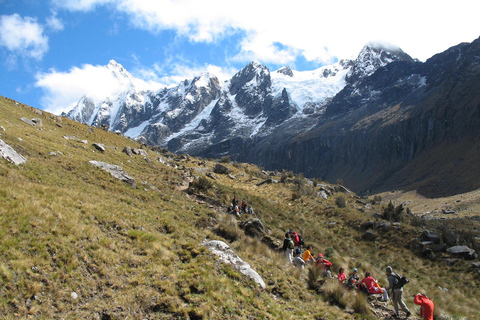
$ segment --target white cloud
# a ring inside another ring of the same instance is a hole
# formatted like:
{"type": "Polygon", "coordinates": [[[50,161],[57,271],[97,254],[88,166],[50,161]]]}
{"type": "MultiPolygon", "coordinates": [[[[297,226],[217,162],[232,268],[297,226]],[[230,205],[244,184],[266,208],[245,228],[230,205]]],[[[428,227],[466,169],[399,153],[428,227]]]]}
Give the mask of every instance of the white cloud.
{"type": "Polygon", "coordinates": [[[247,61],[254,60],[284,64],[293,61],[298,54],[303,55],[307,60],[329,63],[336,58],[353,58],[365,44],[371,41],[387,41],[396,45],[415,58],[423,60],[431,56],[463,41],[472,41],[480,35],[480,29],[477,16],[480,8],[480,1],[471,1],[458,3],[435,0],[404,0],[401,5],[388,4],[383,0],[339,0],[331,1],[303,0],[295,2],[284,0],[248,0],[236,1],[214,0],[158,0],[154,1],[136,0],[54,0],[57,5],[70,10],[90,10],[99,5],[112,4],[111,8],[127,14],[130,18],[130,23],[136,27],[156,33],[165,30],[174,30],[191,41],[213,42],[235,30],[240,30],[248,36],[240,43],[241,47],[234,59],[247,61]],[[275,44],[282,44],[281,48],[275,44]]]}
{"type": "MultiPolygon", "coordinates": [[[[27,58],[33,58],[39,61],[48,50],[48,37],[43,32],[43,27],[37,23],[36,18],[26,17],[23,18],[17,14],[12,15],[4,15],[0,17],[0,46],[4,47],[11,52],[14,56],[18,55],[27,58]]],[[[15,56],[10,58],[16,60],[15,56]]]]}
{"type": "Polygon", "coordinates": [[[54,12],[50,18],[49,16],[46,20],[46,24],[48,28],[54,31],[60,31],[64,29],[64,26],[62,20],[56,17],[56,12],[54,12]]]}

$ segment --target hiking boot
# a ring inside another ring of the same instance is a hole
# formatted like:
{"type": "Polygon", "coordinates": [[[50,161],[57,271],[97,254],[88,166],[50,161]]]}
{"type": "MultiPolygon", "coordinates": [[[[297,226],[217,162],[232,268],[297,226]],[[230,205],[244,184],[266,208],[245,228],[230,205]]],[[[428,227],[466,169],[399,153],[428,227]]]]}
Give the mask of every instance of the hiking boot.
{"type": "Polygon", "coordinates": [[[407,311],[406,316],[407,319],[411,314],[411,312],[409,311],[407,311]]]}

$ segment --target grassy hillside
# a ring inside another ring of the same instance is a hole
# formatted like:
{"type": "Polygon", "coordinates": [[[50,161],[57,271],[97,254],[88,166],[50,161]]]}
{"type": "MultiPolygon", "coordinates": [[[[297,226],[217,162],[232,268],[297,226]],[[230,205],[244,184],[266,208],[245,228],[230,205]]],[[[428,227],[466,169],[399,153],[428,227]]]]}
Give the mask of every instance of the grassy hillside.
{"type": "MultiPolygon", "coordinates": [[[[0,158],[0,317],[8,319],[28,318],[53,319],[383,319],[392,305],[371,309],[352,295],[340,292],[330,283],[322,284],[307,269],[302,271],[287,265],[284,256],[257,238],[247,237],[237,224],[252,217],[244,215],[239,218],[226,214],[226,208],[234,194],[252,204],[257,216],[268,230],[267,237],[280,245],[286,230],[293,229],[302,233],[307,243],[313,245],[313,253],[324,252],[333,263],[335,272],[341,265],[348,270],[357,267],[362,275],[368,269],[385,286],[384,268],[389,265],[412,280],[406,289],[405,299],[412,311],[417,310],[410,297],[417,292],[425,292],[434,300],[445,319],[479,319],[480,281],[478,272],[470,268],[471,262],[461,260],[450,267],[441,255],[437,261],[424,260],[412,248],[422,229],[411,224],[427,227],[414,216],[408,216],[403,223],[378,234],[375,242],[362,241],[361,224],[374,220],[371,215],[382,210],[382,205],[363,204],[354,194],[335,192],[325,200],[315,196],[321,186],[291,173],[273,177],[284,182],[256,185],[268,177],[260,168],[249,164],[221,163],[231,170],[230,175],[213,173],[215,180],[203,175],[213,169],[217,161],[174,155],[160,149],[153,151],[125,137],[49,114],[4,98],[0,100],[0,138],[28,159],[27,163],[16,166],[0,158]],[[212,239],[224,241],[264,279],[266,285],[265,291],[231,266],[222,263],[200,243],[212,239]],[[120,166],[137,182],[134,188],[90,164],[91,159],[120,166]],[[149,156],[135,155],[129,156],[121,151],[127,146],[144,149],[149,156]],[[22,121],[21,117],[42,119],[43,127],[34,127],[22,121]],[[92,143],[101,143],[106,147],[104,152],[97,150],[92,143]],[[345,199],[345,208],[338,207],[338,197],[345,199]]],[[[468,227],[474,229],[473,221],[468,227]]]]}

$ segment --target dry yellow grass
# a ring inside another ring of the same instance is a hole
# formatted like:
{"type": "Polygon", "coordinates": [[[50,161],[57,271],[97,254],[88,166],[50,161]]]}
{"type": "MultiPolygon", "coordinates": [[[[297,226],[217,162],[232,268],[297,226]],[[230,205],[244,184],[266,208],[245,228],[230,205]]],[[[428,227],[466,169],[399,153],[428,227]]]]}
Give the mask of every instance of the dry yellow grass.
{"type": "MultiPolygon", "coordinates": [[[[40,115],[34,109],[0,98],[0,125],[5,128],[0,138],[27,157],[28,162],[20,167],[0,160],[0,281],[0,316],[8,319],[33,317],[39,319],[71,318],[154,319],[292,319],[354,319],[353,315],[343,308],[329,304],[315,291],[307,288],[307,270],[302,271],[287,265],[283,254],[275,252],[259,240],[248,237],[237,227],[237,221],[250,218],[243,216],[238,220],[224,212],[234,193],[253,205],[256,215],[269,230],[269,236],[280,243],[286,230],[293,229],[302,233],[307,243],[313,245],[315,253],[330,252],[334,273],[342,266],[349,270],[356,266],[362,274],[369,269],[385,286],[384,267],[390,265],[410,278],[407,296],[423,290],[440,303],[444,314],[459,317],[476,313],[479,293],[478,278],[463,260],[451,268],[443,262],[430,262],[419,257],[406,246],[421,230],[403,224],[399,230],[392,229],[373,243],[361,241],[359,226],[381,207],[375,206],[365,213],[355,209],[356,195],[345,195],[347,208],[337,208],[334,196],[325,201],[310,195],[314,190],[305,189],[297,200],[292,200],[293,183],[277,183],[257,185],[265,176],[258,167],[248,164],[225,164],[237,179],[217,174],[211,189],[187,193],[188,181],[199,174],[195,169],[211,170],[216,162],[154,152],[127,138],[95,128],[91,130],[87,126],[45,113],[40,115]],[[207,239],[216,239],[229,242],[232,248],[262,276],[268,287],[262,291],[250,280],[231,267],[223,265],[199,243],[207,239]],[[89,164],[91,159],[121,166],[137,181],[137,187],[133,188],[89,164]],[[137,155],[129,157],[121,151],[127,146],[146,149],[150,162],[137,155]],[[21,117],[42,118],[43,128],[32,127],[21,121],[21,117]],[[98,152],[91,144],[95,142],[106,145],[105,153],[98,152]],[[217,229],[226,230],[235,236],[229,240],[223,238],[217,229]],[[468,289],[469,296],[456,289],[459,285],[468,289]],[[157,158],[163,158],[175,165],[165,166],[157,158]],[[439,286],[450,289],[446,294],[439,286]],[[78,139],[64,139],[75,135],[78,139]]],[[[345,305],[353,306],[353,297],[346,296],[345,305]]]]}

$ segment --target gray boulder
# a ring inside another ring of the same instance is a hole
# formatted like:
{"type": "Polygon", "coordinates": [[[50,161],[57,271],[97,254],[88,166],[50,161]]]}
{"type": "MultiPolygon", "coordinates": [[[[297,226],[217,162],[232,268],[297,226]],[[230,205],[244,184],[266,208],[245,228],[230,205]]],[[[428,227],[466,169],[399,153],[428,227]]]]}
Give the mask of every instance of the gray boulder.
{"type": "Polygon", "coordinates": [[[122,150],[122,152],[131,157],[133,154],[131,147],[127,146],[122,150]]]}
{"type": "Polygon", "coordinates": [[[134,154],[139,155],[146,157],[148,157],[148,154],[146,150],[135,148],[133,148],[132,151],[134,154]]]}
{"type": "Polygon", "coordinates": [[[252,237],[263,237],[263,236],[265,232],[265,228],[263,224],[259,219],[256,218],[240,223],[240,228],[242,228],[246,234],[252,237]]]}
{"type": "Polygon", "coordinates": [[[266,287],[265,283],[260,275],[256,271],[252,269],[250,265],[242,260],[227,244],[221,241],[213,240],[201,244],[206,247],[219,257],[219,260],[224,263],[232,265],[236,269],[241,273],[247,276],[253,280],[263,289],[267,288],[266,287]]]}
{"type": "Polygon", "coordinates": [[[227,167],[222,165],[218,163],[217,163],[214,168],[214,173],[221,174],[226,174],[230,173],[230,171],[227,167]]]}
{"type": "Polygon", "coordinates": [[[446,252],[452,255],[457,257],[466,259],[471,260],[478,258],[478,255],[475,250],[470,248],[466,246],[455,246],[447,249],[446,252]]]}
{"type": "Polygon", "coordinates": [[[24,164],[27,160],[23,156],[19,154],[9,145],[2,140],[0,138],[0,156],[10,162],[16,165],[24,164]]]}
{"type": "Polygon", "coordinates": [[[437,234],[433,232],[426,230],[424,231],[423,231],[420,237],[421,241],[431,241],[432,243],[439,244],[440,242],[440,236],[437,234]]]}
{"type": "Polygon", "coordinates": [[[98,143],[94,143],[93,146],[98,150],[102,152],[106,151],[105,150],[105,148],[103,144],[98,143]]]}
{"type": "Polygon", "coordinates": [[[130,177],[120,166],[108,164],[103,162],[95,161],[91,160],[93,161],[89,161],[89,163],[104,170],[108,172],[114,177],[130,185],[135,188],[136,187],[136,183],[134,178],[130,177]]]}

